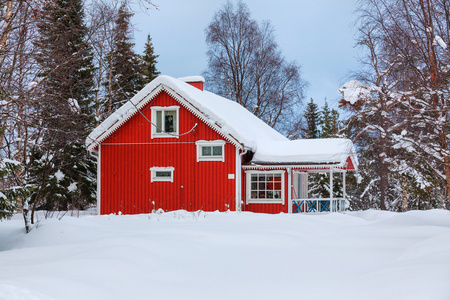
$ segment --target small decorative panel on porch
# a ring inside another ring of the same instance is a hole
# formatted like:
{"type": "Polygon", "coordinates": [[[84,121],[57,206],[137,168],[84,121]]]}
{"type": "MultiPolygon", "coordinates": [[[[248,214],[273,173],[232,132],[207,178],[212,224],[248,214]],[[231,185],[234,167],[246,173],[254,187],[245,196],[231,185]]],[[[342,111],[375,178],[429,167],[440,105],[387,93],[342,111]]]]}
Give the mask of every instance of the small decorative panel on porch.
{"type": "Polygon", "coordinates": [[[341,198],[333,199],[299,199],[293,200],[293,213],[316,213],[337,212],[345,212],[345,199],[341,198]]]}

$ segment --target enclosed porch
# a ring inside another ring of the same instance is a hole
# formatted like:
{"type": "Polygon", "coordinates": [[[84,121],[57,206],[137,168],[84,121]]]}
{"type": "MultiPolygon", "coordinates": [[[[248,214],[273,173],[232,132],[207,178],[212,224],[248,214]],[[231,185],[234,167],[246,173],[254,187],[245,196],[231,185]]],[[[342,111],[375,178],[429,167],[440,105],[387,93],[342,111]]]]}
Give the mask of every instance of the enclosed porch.
{"type": "Polygon", "coordinates": [[[243,165],[245,183],[244,184],[245,196],[244,209],[257,212],[274,213],[280,212],[291,213],[316,214],[346,211],[346,177],[348,172],[356,171],[358,164],[354,147],[352,141],[345,139],[335,138],[333,139],[309,139],[284,142],[275,142],[258,149],[250,162],[243,165]]]}
{"type": "Polygon", "coordinates": [[[317,169],[306,169],[299,171],[294,169],[292,176],[293,180],[292,189],[292,213],[302,213],[311,214],[337,212],[344,212],[346,208],[346,182],[347,170],[340,168],[329,167],[328,170],[323,167],[317,169]]]}

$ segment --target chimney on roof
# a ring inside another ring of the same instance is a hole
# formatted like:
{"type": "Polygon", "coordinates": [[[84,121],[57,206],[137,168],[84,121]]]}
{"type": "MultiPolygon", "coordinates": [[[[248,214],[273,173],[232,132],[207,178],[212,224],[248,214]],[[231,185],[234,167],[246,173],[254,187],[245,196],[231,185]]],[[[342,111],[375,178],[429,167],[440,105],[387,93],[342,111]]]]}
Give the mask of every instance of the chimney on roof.
{"type": "Polygon", "coordinates": [[[203,91],[203,85],[205,81],[205,79],[201,76],[190,76],[186,77],[178,78],[178,79],[183,81],[203,91]]]}

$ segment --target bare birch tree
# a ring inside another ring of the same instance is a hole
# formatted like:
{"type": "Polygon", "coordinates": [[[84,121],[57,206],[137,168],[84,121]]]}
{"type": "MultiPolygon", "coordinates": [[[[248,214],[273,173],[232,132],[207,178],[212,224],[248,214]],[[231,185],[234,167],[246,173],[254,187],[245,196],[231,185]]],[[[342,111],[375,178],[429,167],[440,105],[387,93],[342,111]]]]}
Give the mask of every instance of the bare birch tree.
{"type": "Polygon", "coordinates": [[[206,40],[209,47],[208,56],[208,69],[206,73],[208,87],[218,94],[231,99],[242,105],[273,127],[278,129],[286,134],[290,134],[292,129],[299,120],[298,115],[299,104],[303,97],[303,90],[306,84],[300,77],[300,66],[294,62],[287,62],[282,55],[273,35],[274,30],[270,23],[266,21],[260,25],[251,18],[248,8],[243,2],[239,1],[235,7],[231,2],[227,2],[223,8],[216,13],[206,31],[206,40]]]}
{"type": "MultiPolygon", "coordinates": [[[[388,177],[399,173],[402,177],[395,184],[402,193],[398,198],[405,204],[405,187],[414,192],[418,199],[431,197],[425,195],[439,188],[442,196],[447,198],[447,205],[450,209],[450,173],[448,140],[448,107],[447,100],[449,93],[449,48],[448,48],[450,24],[448,0],[367,0],[360,3],[360,43],[367,48],[369,67],[361,76],[363,82],[355,85],[348,84],[344,104],[350,103],[357,112],[353,118],[365,124],[355,138],[375,132],[379,132],[371,145],[382,146],[378,150],[380,173],[379,182],[381,207],[387,207],[382,203],[387,199],[386,190],[392,187],[388,181],[388,177]],[[348,101],[349,94],[356,97],[355,101],[348,101]],[[378,117],[369,121],[363,121],[374,116],[378,117]]],[[[443,205],[436,202],[433,206],[443,205]]]]}

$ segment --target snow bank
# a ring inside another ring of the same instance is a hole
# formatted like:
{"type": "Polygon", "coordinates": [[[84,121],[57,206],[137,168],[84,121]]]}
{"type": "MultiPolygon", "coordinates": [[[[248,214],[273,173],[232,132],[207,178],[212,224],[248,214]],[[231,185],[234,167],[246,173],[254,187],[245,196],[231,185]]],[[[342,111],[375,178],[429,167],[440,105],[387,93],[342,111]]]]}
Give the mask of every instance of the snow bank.
{"type": "Polygon", "coordinates": [[[0,222],[0,299],[68,299],[219,299],[369,299],[421,299],[448,300],[450,292],[450,212],[442,210],[391,213],[371,210],[344,214],[310,215],[271,215],[247,213],[212,213],[179,211],[146,215],[118,216],[96,216],[42,220],[30,234],[24,234],[23,221],[19,215],[8,221],[0,222]]]}

